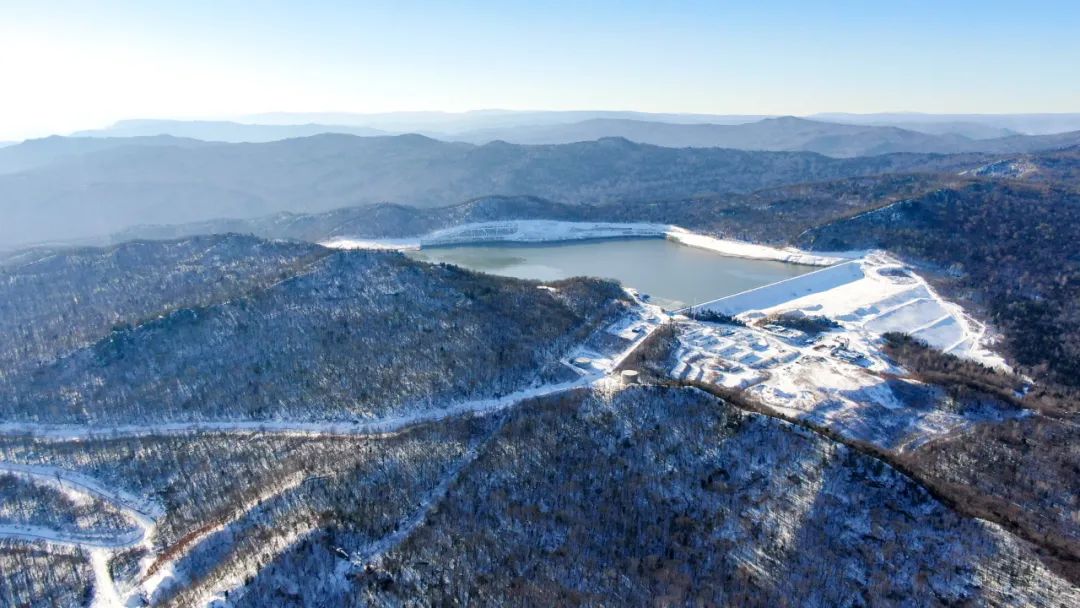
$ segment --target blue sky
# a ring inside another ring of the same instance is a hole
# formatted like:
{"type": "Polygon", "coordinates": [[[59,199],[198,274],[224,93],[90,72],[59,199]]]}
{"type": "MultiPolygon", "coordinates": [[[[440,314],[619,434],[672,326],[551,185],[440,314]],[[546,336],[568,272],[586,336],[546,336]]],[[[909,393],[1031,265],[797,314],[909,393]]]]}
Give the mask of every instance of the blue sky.
{"type": "Polygon", "coordinates": [[[192,1],[170,3],[103,0],[88,2],[0,0],[0,140],[100,126],[118,119],[137,117],[223,117],[271,111],[354,111],[507,109],[619,109],[664,112],[803,114],[825,111],[917,111],[941,113],[1080,112],[1080,2],[911,1],[805,2],[275,2],[192,1]]]}

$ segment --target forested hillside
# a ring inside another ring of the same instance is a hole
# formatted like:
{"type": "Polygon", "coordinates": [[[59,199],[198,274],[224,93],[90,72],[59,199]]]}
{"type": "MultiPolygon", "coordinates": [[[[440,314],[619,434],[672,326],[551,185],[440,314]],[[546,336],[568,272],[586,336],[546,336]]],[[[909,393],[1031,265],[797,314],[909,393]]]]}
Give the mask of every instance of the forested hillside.
{"type": "MultiPolygon", "coordinates": [[[[19,437],[0,437],[0,459],[85,475],[137,496],[146,496],[161,506],[151,542],[119,551],[107,564],[115,580],[126,587],[145,582],[144,576],[177,572],[178,577],[167,576],[146,599],[156,604],[203,605],[207,588],[219,588],[234,577],[252,576],[269,558],[311,534],[323,540],[325,527],[342,527],[357,546],[385,536],[416,507],[462,455],[488,429],[489,421],[477,420],[431,426],[385,438],[341,437],[294,437],[268,434],[202,434],[173,437],[154,436],[117,439],[50,441],[19,437]],[[145,571],[139,564],[151,560],[145,571]]],[[[0,545],[0,598],[14,605],[35,605],[52,597],[59,606],[89,606],[96,583],[89,571],[87,550],[66,551],[63,545],[44,552],[16,543],[0,545]]],[[[312,581],[313,586],[333,582],[332,572],[312,581]]],[[[9,520],[0,512],[0,525],[9,520]]]]}
{"type": "Polygon", "coordinates": [[[655,198],[637,201],[617,201],[598,204],[568,204],[533,196],[484,196],[448,206],[425,209],[391,203],[349,207],[316,214],[285,213],[245,220],[221,219],[187,224],[136,226],[108,237],[121,242],[135,238],[168,239],[192,235],[231,232],[252,234],[266,238],[288,238],[318,242],[340,237],[352,238],[385,239],[420,236],[439,229],[474,222],[528,219],[610,222],[651,222],[676,225],[721,237],[774,244],[786,244],[808,229],[947,184],[972,182],[974,178],[934,174],[893,174],[770,188],[745,194],[713,195],[672,199],[655,198]]]}
{"type": "Polygon", "coordinates": [[[898,460],[967,511],[998,521],[1037,543],[1055,566],[1074,580],[1080,579],[1080,535],[1072,516],[1080,510],[1080,496],[1073,489],[1076,473],[1080,468],[1080,430],[1074,422],[1080,410],[1080,392],[1042,384],[1032,387],[1025,378],[941,353],[905,335],[885,334],[886,352],[912,373],[915,380],[944,388],[943,407],[960,407],[973,404],[1026,409],[1025,415],[1013,419],[981,421],[950,435],[928,441],[914,449],[897,454],[898,460]]]}
{"type": "Polygon", "coordinates": [[[94,343],[116,329],[138,325],[177,310],[212,305],[270,285],[295,274],[332,252],[312,244],[276,242],[234,235],[216,235],[190,238],[173,242],[129,242],[110,248],[63,249],[34,249],[0,260],[0,379],[13,371],[46,363],[78,347],[94,343]]]}
{"type": "Polygon", "coordinates": [[[922,604],[974,604],[1000,606],[1077,601],[1075,590],[1031,560],[1029,550],[995,527],[959,517],[887,465],[788,424],[740,411],[698,391],[641,387],[624,391],[611,399],[579,392],[521,409],[493,437],[482,454],[463,473],[438,509],[400,546],[378,556],[338,586],[322,583],[323,574],[336,568],[330,539],[299,547],[272,562],[242,590],[237,605],[397,605],[420,596],[435,604],[589,605],[598,603],[695,605],[784,604],[794,598],[811,605],[883,604],[906,601],[922,604]]]}
{"type": "Polygon", "coordinates": [[[1026,184],[1021,182],[981,181],[936,190],[808,231],[797,239],[796,245],[822,250],[885,248],[913,261],[932,265],[930,270],[942,276],[944,285],[982,309],[1004,336],[1006,351],[1027,371],[1045,379],[1075,387],[1080,385],[1080,312],[1075,304],[1080,300],[1080,192],[1067,186],[1026,184]]]}
{"type": "MultiPolygon", "coordinates": [[[[558,361],[572,345],[582,341],[603,322],[613,320],[622,310],[624,296],[617,284],[590,279],[571,279],[540,290],[537,283],[476,274],[450,266],[431,266],[414,262],[397,253],[341,251],[326,255],[273,284],[220,302],[210,302],[215,286],[203,291],[202,276],[175,275],[193,293],[184,307],[175,307],[174,299],[157,300],[155,315],[144,319],[128,312],[139,299],[170,296],[132,281],[97,295],[102,307],[124,310],[130,322],[118,325],[97,340],[31,372],[9,374],[0,385],[5,421],[113,423],[220,420],[319,420],[381,417],[459,400],[499,396],[541,380],[556,380],[569,371],[558,361]]],[[[226,237],[225,242],[242,248],[254,243],[246,237],[226,237]]],[[[175,242],[140,245],[152,252],[178,246],[175,242]]],[[[19,301],[35,302],[41,293],[30,283],[28,292],[19,301]]],[[[71,266],[62,254],[56,264],[66,273],[71,266]]],[[[261,278],[257,272],[239,283],[254,283],[261,278]]],[[[40,350],[48,352],[54,341],[45,340],[40,350]]],[[[310,254],[311,247],[288,244],[310,254]]],[[[251,252],[232,252],[235,260],[251,252]]],[[[89,272],[82,280],[92,283],[95,277],[89,272]]],[[[91,317],[86,335],[95,333],[91,317]]]]}
{"type": "Polygon", "coordinates": [[[254,235],[266,238],[285,238],[319,242],[341,237],[381,239],[417,236],[439,229],[466,223],[515,219],[546,219],[581,221],[602,217],[605,211],[615,212],[623,205],[615,203],[601,211],[592,205],[573,205],[531,196],[485,196],[444,207],[420,208],[394,203],[347,207],[320,213],[282,213],[253,219],[218,219],[186,224],[136,226],[109,236],[109,240],[123,242],[134,238],[149,239],[172,239],[195,235],[229,232],[254,235]]]}

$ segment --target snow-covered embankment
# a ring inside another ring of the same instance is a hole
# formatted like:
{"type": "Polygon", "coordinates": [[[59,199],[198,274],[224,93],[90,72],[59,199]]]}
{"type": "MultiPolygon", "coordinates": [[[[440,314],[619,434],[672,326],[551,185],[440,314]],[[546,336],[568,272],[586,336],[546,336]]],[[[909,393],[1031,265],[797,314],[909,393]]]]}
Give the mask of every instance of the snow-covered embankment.
{"type": "Polygon", "coordinates": [[[709,250],[726,256],[779,261],[804,265],[827,266],[847,259],[836,255],[821,255],[790,248],[779,248],[698,234],[674,225],[651,223],[574,222],[549,220],[514,220],[465,224],[436,231],[415,237],[396,239],[339,238],[321,243],[327,247],[349,249],[394,249],[398,250],[417,249],[425,247],[503,242],[508,243],[547,243],[601,239],[632,238],[666,238],[684,245],[709,250]]]}

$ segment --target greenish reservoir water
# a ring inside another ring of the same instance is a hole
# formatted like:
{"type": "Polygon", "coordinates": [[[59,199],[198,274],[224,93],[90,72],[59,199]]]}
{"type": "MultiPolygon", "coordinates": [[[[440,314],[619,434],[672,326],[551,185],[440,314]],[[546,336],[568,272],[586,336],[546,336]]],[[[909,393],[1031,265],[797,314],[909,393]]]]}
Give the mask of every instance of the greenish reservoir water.
{"type": "Polygon", "coordinates": [[[651,297],[653,302],[668,308],[677,308],[715,299],[813,271],[816,267],[779,262],[728,257],[706,250],[682,245],[663,239],[613,239],[539,244],[515,244],[501,243],[424,248],[406,253],[414,259],[436,263],[450,263],[470,269],[499,275],[548,281],[577,276],[593,276],[614,279],[651,297]]]}

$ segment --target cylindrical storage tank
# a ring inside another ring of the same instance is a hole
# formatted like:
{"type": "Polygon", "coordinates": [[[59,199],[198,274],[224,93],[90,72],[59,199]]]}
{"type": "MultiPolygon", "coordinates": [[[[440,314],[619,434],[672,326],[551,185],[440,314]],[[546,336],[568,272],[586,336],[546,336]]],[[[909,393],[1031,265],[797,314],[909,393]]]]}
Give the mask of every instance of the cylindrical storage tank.
{"type": "Polygon", "coordinates": [[[634,384],[638,383],[639,379],[639,372],[635,370],[628,370],[630,369],[621,371],[621,378],[623,384],[634,384]]]}

